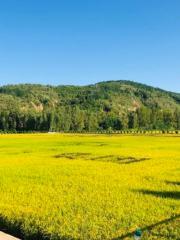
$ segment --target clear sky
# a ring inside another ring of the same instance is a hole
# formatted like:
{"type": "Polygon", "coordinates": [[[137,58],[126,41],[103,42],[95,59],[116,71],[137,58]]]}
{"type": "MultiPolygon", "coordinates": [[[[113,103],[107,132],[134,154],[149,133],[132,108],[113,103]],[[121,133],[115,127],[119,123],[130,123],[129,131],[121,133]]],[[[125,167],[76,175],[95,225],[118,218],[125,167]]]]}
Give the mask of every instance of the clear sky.
{"type": "Polygon", "coordinates": [[[108,80],[118,80],[122,79],[135,81],[173,91],[180,93],[180,0],[5,0],[0,2],[0,85],[24,83],[35,83],[57,85],[66,84],[81,85],[85,85],[108,80]]]}

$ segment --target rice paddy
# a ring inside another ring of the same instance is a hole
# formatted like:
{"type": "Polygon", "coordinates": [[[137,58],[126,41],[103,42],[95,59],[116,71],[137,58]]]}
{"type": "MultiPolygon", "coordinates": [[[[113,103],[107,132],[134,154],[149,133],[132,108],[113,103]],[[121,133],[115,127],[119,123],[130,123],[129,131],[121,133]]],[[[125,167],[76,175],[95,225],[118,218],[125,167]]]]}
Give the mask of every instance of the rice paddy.
{"type": "Polygon", "coordinates": [[[133,239],[133,232],[137,229],[142,229],[142,239],[180,239],[180,135],[121,135],[65,134],[28,134],[26,135],[0,135],[0,230],[6,231],[25,240],[39,240],[43,239],[52,240],[106,240],[133,239]]]}

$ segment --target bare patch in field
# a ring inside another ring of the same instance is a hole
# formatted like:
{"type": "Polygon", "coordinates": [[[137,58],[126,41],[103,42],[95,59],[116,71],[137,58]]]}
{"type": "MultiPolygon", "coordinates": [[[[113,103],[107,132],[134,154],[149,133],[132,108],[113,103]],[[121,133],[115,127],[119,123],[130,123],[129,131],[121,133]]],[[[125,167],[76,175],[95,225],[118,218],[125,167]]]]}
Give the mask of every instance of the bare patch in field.
{"type": "Polygon", "coordinates": [[[72,159],[83,158],[88,155],[91,155],[91,153],[64,153],[62,154],[56,155],[53,157],[58,158],[63,158],[72,159]]]}
{"type": "Polygon", "coordinates": [[[103,156],[91,158],[90,160],[100,161],[113,162],[121,164],[129,164],[143,161],[150,160],[150,158],[138,158],[140,159],[133,157],[122,157],[114,155],[110,155],[106,156],[103,156]]]}
{"type": "Polygon", "coordinates": [[[80,158],[86,160],[99,161],[108,162],[112,162],[120,164],[128,164],[140,162],[150,160],[150,158],[138,158],[126,156],[125,157],[121,156],[112,155],[100,156],[92,157],[90,158],[91,153],[64,153],[57,155],[53,156],[53,157],[58,159],[61,158],[71,159],[72,160],[80,158]]]}
{"type": "Polygon", "coordinates": [[[101,143],[103,144],[99,144],[98,146],[107,146],[109,144],[101,143]]]}

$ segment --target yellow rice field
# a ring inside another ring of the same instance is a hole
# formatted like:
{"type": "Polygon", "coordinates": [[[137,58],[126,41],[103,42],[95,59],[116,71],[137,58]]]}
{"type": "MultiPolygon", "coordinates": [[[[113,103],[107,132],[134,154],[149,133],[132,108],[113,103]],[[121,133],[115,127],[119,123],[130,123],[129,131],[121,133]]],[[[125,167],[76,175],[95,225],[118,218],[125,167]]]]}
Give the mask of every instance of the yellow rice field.
{"type": "Polygon", "coordinates": [[[135,229],[142,229],[142,240],[157,239],[180,239],[180,135],[117,135],[49,134],[33,134],[31,135],[0,135],[0,229],[27,240],[39,240],[43,239],[52,240],[103,240],[133,239],[133,233],[135,229]]]}

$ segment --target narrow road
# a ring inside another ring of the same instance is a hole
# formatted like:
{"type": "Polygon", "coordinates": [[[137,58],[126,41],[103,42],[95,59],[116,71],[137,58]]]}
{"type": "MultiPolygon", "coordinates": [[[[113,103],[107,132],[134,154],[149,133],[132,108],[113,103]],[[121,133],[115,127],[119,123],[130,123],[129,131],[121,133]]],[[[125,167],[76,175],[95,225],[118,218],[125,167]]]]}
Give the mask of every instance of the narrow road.
{"type": "Polygon", "coordinates": [[[21,240],[17,238],[16,238],[2,232],[0,232],[0,240],[21,240]]]}

